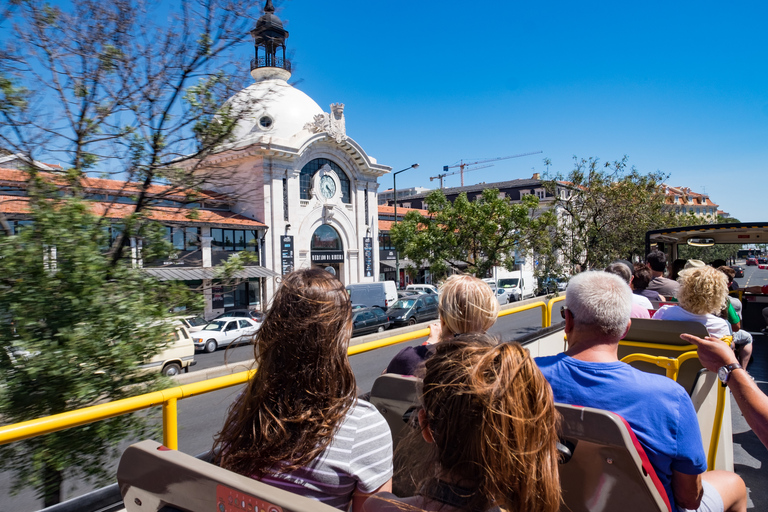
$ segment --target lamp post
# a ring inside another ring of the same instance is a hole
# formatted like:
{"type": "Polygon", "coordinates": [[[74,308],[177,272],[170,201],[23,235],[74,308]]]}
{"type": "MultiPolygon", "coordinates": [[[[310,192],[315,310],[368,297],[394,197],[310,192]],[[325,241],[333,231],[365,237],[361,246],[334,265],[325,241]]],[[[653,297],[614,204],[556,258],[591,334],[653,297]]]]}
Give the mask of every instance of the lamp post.
{"type": "MultiPolygon", "coordinates": [[[[394,223],[396,224],[398,220],[397,213],[397,196],[396,179],[397,175],[403,172],[413,168],[418,168],[420,164],[416,163],[402,170],[393,173],[393,181],[394,203],[394,223]]],[[[395,252],[396,254],[396,282],[398,289],[400,284],[399,273],[399,254],[396,248],[395,252]]]]}

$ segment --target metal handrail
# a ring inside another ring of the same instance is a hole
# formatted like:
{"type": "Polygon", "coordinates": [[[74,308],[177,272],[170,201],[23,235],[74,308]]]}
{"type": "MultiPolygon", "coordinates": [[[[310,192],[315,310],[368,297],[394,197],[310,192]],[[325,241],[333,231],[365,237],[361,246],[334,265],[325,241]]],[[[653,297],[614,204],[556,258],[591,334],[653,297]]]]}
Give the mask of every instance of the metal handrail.
{"type": "MultiPolygon", "coordinates": [[[[0,427],[0,445],[7,444],[37,436],[59,431],[157,406],[162,406],[163,426],[163,444],[172,449],[178,449],[177,404],[178,400],[246,383],[257,370],[253,369],[238,373],[180,386],[54,415],[0,427]]],[[[420,338],[429,335],[429,329],[425,328],[402,334],[353,346],[348,349],[349,356],[420,338]]],[[[548,327],[547,304],[538,301],[533,303],[504,310],[498,316],[504,316],[536,308],[542,308],[542,327],[548,327]]]]}

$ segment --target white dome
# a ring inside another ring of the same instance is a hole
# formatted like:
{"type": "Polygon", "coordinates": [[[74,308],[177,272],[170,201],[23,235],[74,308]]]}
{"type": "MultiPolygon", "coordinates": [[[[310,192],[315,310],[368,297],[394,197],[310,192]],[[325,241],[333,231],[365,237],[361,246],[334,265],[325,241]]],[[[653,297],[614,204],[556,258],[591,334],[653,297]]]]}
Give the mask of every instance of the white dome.
{"type": "Polygon", "coordinates": [[[301,131],[306,123],[311,123],[316,115],[324,113],[318,104],[303,92],[295,88],[282,79],[264,79],[255,83],[233,96],[230,101],[235,106],[250,108],[251,113],[239,121],[234,131],[234,147],[241,147],[255,142],[262,136],[284,139],[289,139],[301,131]]]}

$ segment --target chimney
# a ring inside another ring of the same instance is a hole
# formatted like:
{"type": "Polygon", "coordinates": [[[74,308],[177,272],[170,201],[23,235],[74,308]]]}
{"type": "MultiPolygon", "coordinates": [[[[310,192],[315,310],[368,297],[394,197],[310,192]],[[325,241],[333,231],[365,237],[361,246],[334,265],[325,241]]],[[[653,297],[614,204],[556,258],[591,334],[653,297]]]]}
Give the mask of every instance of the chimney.
{"type": "Polygon", "coordinates": [[[540,173],[533,173],[532,179],[535,180],[540,180],[540,173]]]}

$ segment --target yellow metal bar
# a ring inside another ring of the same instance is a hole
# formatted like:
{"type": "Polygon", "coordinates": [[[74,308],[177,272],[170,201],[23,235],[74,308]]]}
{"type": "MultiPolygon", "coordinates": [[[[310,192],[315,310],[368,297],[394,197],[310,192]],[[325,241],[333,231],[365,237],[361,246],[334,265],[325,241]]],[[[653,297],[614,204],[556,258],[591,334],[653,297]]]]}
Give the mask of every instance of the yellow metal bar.
{"type": "Polygon", "coordinates": [[[718,381],[717,384],[717,401],[715,415],[711,437],[707,460],[708,464],[708,471],[714,470],[715,466],[717,451],[719,444],[719,439],[721,432],[725,405],[726,393],[726,387],[718,381]]]}
{"type": "Polygon", "coordinates": [[[178,450],[178,423],[177,398],[171,398],[164,403],[162,408],[163,414],[163,444],[167,447],[174,450],[178,450]]]}
{"type": "Polygon", "coordinates": [[[499,318],[524,311],[538,308],[542,308],[542,327],[547,327],[547,311],[546,313],[547,305],[541,301],[537,301],[532,303],[503,310],[498,314],[499,318]]]}
{"type": "Polygon", "coordinates": [[[396,344],[416,339],[427,336],[429,336],[430,328],[426,328],[378,340],[368,342],[349,347],[348,354],[350,356],[374,350],[396,344]]]}
{"type": "Polygon", "coordinates": [[[548,320],[546,326],[546,327],[550,327],[552,324],[552,317],[553,317],[552,313],[555,303],[560,302],[565,300],[565,293],[564,295],[552,298],[548,301],[547,308],[547,316],[548,320]]]}
{"type": "Polygon", "coordinates": [[[678,359],[661,356],[652,356],[647,354],[637,353],[630,354],[621,359],[622,362],[628,363],[636,361],[640,361],[650,363],[662,368],[665,368],[666,376],[676,381],[678,375],[680,364],[678,359]]]}
{"type": "Polygon", "coordinates": [[[680,352],[684,352],[693,350],[695,351],[697,347],[694,345],[673,345],[656,343],[648,342],[638,342],[626,340],[621,340],[619,343],[620,346],[628,346],[646,348],[659,349],[675,351],[680,352]]]}

